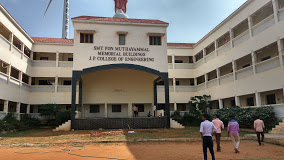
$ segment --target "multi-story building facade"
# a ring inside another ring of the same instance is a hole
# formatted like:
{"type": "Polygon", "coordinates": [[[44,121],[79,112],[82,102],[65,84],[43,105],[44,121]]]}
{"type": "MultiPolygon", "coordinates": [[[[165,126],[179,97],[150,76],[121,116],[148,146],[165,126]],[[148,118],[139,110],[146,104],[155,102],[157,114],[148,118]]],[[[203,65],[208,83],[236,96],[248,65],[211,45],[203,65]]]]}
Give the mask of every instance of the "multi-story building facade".
{"type": "Polygon", "coordinates": [[[0,6],[0,89],[0,118],[4,117],[8,112],[14,112],[19,115],[25,113],[37,115],[40,105],[50,103],[60,104],[64,110],[70,108],[73,102],[73,111],[78,110],[82,112],[82,118],[132,117],[132,106],[137,105],[141,116],[145,116],[156,109],[165,109],[167,114],[176,110],[186,113],[189,109],[188,104],[190,97],[201,95],[210,95],[214,103],[214,109],[225,108],[236,105],[242,107],[272,105],[279,117],[284,117],[284,51],[284,0],[249,0],[199,41],[195,44],[185,43],[167,43],[167,31],[168,23],[157,20],[126,19],[83,16],[72,18],[74,29],[74,39],[65,39],[30,37],[2,6],[0,6]]]}

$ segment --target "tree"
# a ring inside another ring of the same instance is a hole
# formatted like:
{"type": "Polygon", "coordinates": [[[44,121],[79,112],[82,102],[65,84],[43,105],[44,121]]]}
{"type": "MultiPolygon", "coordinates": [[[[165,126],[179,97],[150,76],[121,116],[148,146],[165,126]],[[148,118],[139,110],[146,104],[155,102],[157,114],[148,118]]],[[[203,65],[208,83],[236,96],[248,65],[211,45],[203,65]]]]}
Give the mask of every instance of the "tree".
{"type": "Polygon", "coordinates": [[[40,116],[46,117],[48,118],[48,122],[51,118],[55,118],[58,112],[59,112],[61,107],[59,106],[61,105],[55,104],[44,104],[43,106],[42,104],[39,110],[40,116]]]}
{"type": "Polygon", "coordinates": [[[199,96],[191,97],[190,102],[189,100],[190,110],[193,114],[197,114],[197,112],[201,113],[202,114],[208,113],[208,109],[212,109],[213,103],[213,101],[210,101],[211,96],[209,95],[202,95],[204,96],[199,96]]]}

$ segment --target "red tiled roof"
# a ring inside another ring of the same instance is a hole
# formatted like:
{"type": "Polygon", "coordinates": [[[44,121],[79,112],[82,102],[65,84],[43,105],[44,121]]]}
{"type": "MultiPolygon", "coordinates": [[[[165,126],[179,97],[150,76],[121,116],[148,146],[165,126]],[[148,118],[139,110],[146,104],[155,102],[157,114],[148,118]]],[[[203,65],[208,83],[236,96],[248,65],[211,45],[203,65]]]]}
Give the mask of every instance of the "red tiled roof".
{"type": "Polygon", "coordinates": [[[192,47],[197,43],[168,43],[167,46],[172,47],[192,47]]]}
{"type": "Polygon", "coordinates": [[[32,39],[33,39],[35,43],[65,43],[69,44],[73,43],[73,39],[68,39],[54,38],[50,38],[36,37],[32,37],[32,39]]]}
{"type": "Polygon", "coordinates": [[[72,19],[77,20],[85,20],[100,21],[104,21],[119,22],[123,22],[136,23],[140,23],[157,24],[169,24],[169,23],[162,21],[158,20],[142,19],[135,19],[119,18],[102,17],[88,16],[78,16],[80,17],[75,17],[71,19],[74,20],[72,19]]]}

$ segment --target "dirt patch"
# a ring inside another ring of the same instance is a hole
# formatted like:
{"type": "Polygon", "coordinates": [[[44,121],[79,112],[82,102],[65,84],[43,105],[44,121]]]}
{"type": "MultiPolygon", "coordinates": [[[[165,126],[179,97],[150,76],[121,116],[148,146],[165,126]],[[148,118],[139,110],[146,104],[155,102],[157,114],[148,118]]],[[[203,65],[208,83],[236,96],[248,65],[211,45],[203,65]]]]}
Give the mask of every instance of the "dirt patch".
{"type": "MultiPolygon", "coordinates": [[[[69,146],[37,147],[0,147],[0,159],[11,160],[17,159],[26,160],[35,159],[40,160],[42,159],[47,160],[62,159],[79,160],[83,159],[85,160],[100,159],[105,160],[110,159],[119,160],[150,160],[155,159],[160,160],[190,160],[203,159],[202,145],[201,142],[195,142],[191,143],[143,143],[133,144],[135,143],[127,144],[126,143],[120,144],[94,144],[83,146],[69,146]]],[[[216,159],[236,159],[256,159],[260,160],[267,159],[284,159],[284,147],[275,145],[267,144],[263,146],[258,146],[258,143],[254,141],[241,141],[239,154],[234,153],[232,142],[226,141],[221,143],[222,152],[215,152],[216,156],[216,159]]],[[[212,159],[209,152],[209,159],[212,159]]],[[[216,151],[216,144],[215,146],[214,145],[216,151]]]]}

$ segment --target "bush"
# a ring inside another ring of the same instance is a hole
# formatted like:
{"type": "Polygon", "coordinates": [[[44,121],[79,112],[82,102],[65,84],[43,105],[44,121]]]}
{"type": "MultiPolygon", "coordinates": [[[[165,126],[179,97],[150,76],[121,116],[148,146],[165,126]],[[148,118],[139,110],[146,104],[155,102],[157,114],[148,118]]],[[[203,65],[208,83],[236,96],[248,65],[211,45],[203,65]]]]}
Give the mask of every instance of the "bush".
{"type": "Polygon", "coordinates": [[[63,110],[65,111],[61,111],[57,113],[56,117],[56,121],[57,125],[60,125],[65,122],[71,119],[71,111],[69,110],[63,110]]]}
{"type": "Polygon", "coordinates": [[[174,120],[175,120],[185,126],[199,126],[202,120],[202,118],[200,112],[190,113],[191,114],[186,113],[182,116],[181,116],[179,111],[175,111],[173,115],[170,117],[174,120]]]}
{"type": "Polygon", "coordinates": [[[219,115],[221,120],[223,121],[226,126],[228,123],[228,116],[232,115],[236,121],[238,121],[240,128],[253,128],[254,119],[255,121],[257,117],[258,115],[262,121],[263,120],[265,124],[266,130],[271,130],[275,125],[279,123],[279,121],[277,117],[275,115],[275,111],[274,113],[273,107],[264,107],[250,108],[252,107],[246,108],[242,108],[235,106],[237,107],[226,108],[217,110],[217,111],[214,113],[219,115]]]}
{"type": "Polygon", "coordinates": [[[15,118],[14,113],[8,113],[4,118],[3,120],[0,120],[0,131],[19,131],[25,130],[37,127],[40,125],[40,121],[38,119],[32,118],[27,115],[23,115],[20,121],[15,118]]]}

